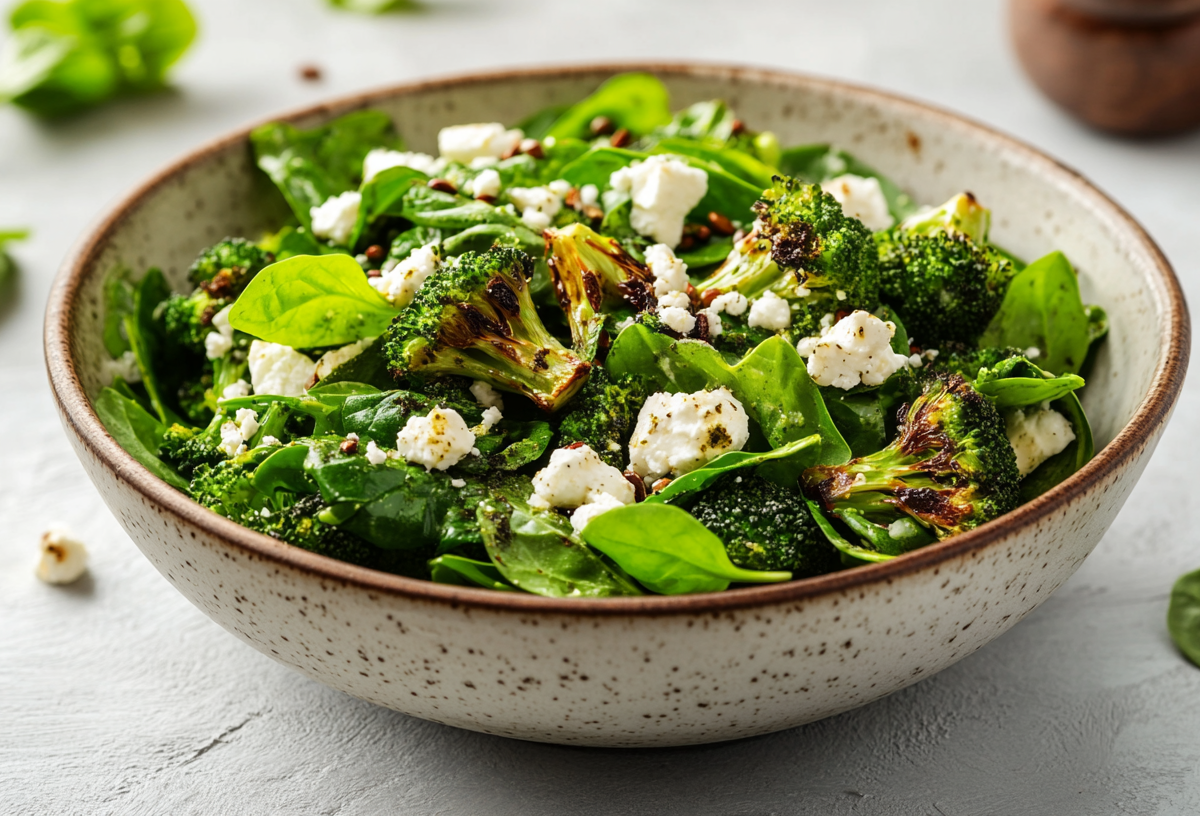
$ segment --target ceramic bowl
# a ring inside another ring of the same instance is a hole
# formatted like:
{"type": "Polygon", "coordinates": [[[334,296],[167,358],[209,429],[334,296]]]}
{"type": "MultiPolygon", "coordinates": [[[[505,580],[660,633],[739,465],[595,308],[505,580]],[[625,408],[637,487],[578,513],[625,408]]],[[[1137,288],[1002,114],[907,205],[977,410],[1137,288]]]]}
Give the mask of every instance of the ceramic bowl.
{"type": "Polygon", "coordinates": [[[967,188],[994,210],[994,239],[1025,258],[1061,248],[1077,264],[1086,300],[1106,307],[1112,327],[1085,394],[1100,453],[1084,469],[1042,497],[970,533],[879,565],[783,584],[694,596],[596,600],[557,600],[424,583],[330,560],[238,527],[160,482],[119,448],[100,423],[90,403],[105,383],[100,279],[113,265],[160,266],[179,288],[196,251],[228,235],[258,235],[285,215],[252,161],[246,129],[202,147],[148,180],[109,212],[65,260],[49,302],[44,336],[50,380],[71,443],[109,507],[144,554],[179,591],[235,636],[289,667],[348,694],[432,721],[515,738],[582,745],[663,746],[714,742],[784,729],[858,707],[938,672],[1008,630],[1066,580],[1100,540],[1138,480],[1180,394],[1190,346],[1188,312],[1178,283],[1160,250],[1129,215],[1080,176],[1028,146],[947,112],[876,91],[793,74],[709,65],[611,65],[502,72],[406,85],[337,101],[282,117],[308,127],[365,105],[388,111],[414,150],[433,150],[439,127],[470,121],[515,121],[543,106],[576,100],[621,69],[653,70],[669,85],[675,105],[724,97],[752,127],[775,130],[785,144],[831,140],[886,172],[923,202],[939,202],[967,188]]]}

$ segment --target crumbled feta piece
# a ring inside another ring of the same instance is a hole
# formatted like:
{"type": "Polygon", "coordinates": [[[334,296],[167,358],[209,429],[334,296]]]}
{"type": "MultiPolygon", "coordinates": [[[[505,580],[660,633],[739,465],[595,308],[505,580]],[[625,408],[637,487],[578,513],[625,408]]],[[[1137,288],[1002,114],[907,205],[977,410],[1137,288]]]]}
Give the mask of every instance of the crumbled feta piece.
{"type": "Polygon", "coordinates": [[[364,160],[363,171],[363,181],[368,182],[383,171],[396,167],[407,167],[434,177],[445,169],[446,162],[442,160],[425,153],[396,151],[384,148],[378,148],[369,151],[364,160]]]}
{"type": "Polygon", "coordinates": [[[832,327],[836,321],[836,315],[833,313],[828,313],[823,315],[820,322],[820,328],[824,331],[832,327]]]}
{"type": "Polygon", "coordinates": [[[349,191],[336,196],[332,196],[319,206],[310,209],[312,232],[316,237],[326,238],[339,245],[346,245],[352,236],[358,219],[361,202],[361,194],[356,191],[349,191]]]}
{"type": "Polygon", "coordinates": [[[221,395],[222,399],[234,399],[248,396],[251,392],[251,385],[244,379],[240,379],[224,388],[221,395]]]}
{"type": "Polygon", "coordinates": [[[687,335],[695,328],[696,318],[687,309],[674,307],[667,307],[658,309],[659,315],[665,325],[682,335],[687,335]]]}
{"type": "Polygon", "coordinates": [[[130,384],[140,383],[142,379],[136,356],[132,350],[126,350],[116,358],[106,360],[104,365],[110,384],[119,378],[130,384]]]}
{"type": "Polygon", "coordinates": [[[821,183],[822,189],[831,195],[840,203],[845,214],[861,221],[871,231],[879,231],[891,227],[894,221],[888,209],[888,203],[878,179],[863,177],[851,174],[845,174],[821,183]]]}
{"type": "Polygon", "coordinates": [[[1006,414],[1006,434],[1016,455],[1018,470],[1021,477],[1028,475],[1049,458],[1063,451],[1076,437],[1071,424],[1062,414],[1049,407],[1044,406],[1027,410],[1016,409],[1006,414]]]}
{"type": "Polygon", "coordinates": [[[494,197],[498,196],[501,190],[502,184],[501,178],[498,172],[494,169],[489,168],[482,171],[470,182],[470,191],[473,196],[478,197],[485,196],[490,197],[494,197]]]}
{"type": "Polygon", "coordinates": [[[498,159],[515,149],[523,138],[523,133],[518,129],[507,130],[502,124],[493,122],[458,125],[442,128],[438,135],[438,145],[441,156],[446,159],[463,163],[469,163],[478,158],[498,159]]]}
{"type": "Polygon", "coordinates": [[[213,329],[205,337],[206,357],[211,360],[216,360],[228,354],[233,349],[233,328],[230,323],[229,316],[232,305],[222,309],[213,316],[210,324],[213,329]]]}
{"type": "Polygon", "coordinates": [[[576,533],[581,533],[590,521],[596,517],[613,509],[625,506],[624,502],[606,493],[599,493],[594,500],[580,506],[573,511],[570,518],[572,526],[576,533]]]}
{"type": "Polygon", "coordinates": [[[456,464],[474,449],[475,437],[460,414],[453,409],[433,408],[426,417],[413,416],[409,418],[397,437],[397,451],[407,461],[424,466],[428,470],[436,469],[443,471],[456,464]]]}
{"type": "Polygon", "coordinates": [[[566,197],[572,188],[571,183],[564,179],[557,179],[550,182],[547,186],[553,193],[561,198],[566,197]]]}
{"type": "Polygon", "coordinates": [[[671,292],[686,292],[689,283],[686,264],[677,258],[671,247],[661,243],[650,246],[644,253],[646,264],[654,279],[655,293],[657,297],[661,297],[671,292]]]}
{"type": "Polygon", "coordinates": [[[383,464],[387,460],[388,455],[383,449],[379,448],[374,441],[369,441],[365,453],[366,458],[370,464],[375,465],[383,464]]]}
{"type": "Polygon", "coordinates": [[[550,216],[542,212],[532,209],[527,209],[522,212],[521,219],[523,224],[535,232],[541,232],[550,227],[552,220],[550,216]]]}
{"type": "Polygon", "coordinates": [[[257,420],[258,415],[256,410],[248,408],[237,409],[234,422],[235,422],[243,440],[248,441],[258,432],[260,425],[257,420]]]}
{"type": "Polygon", "coordinates": [[[491,156],[481,156],[471,160],[467,166],[472,170],[481,170],[493,167],[499,163],[498,158],[491,156]]]}
{"type": "Polygon", "coordinates": [[[356,442],[360,441],[359,435],[355,432],[351,432],[346,435],[346,439],[356,442]]]}
{"type": "Polygon", "coordinates": [[[838,301],[845,301],[848,297],[847,293],[843,290],[838,289],[840,290],[836,290],[836,297],[838,301]]]}
{"type": "Polygon", "coordinates": [[[669,292],[658,298],[657,305],[661,308],[672,308],[689,309],[691,305],[691,300],[686,292],[680,291],[669,292]]]}
{"type": "Polygon", "coordinates": [[[303,395],[315,371],[315,363],[305,355],[286,345],[254,340],[250,345],[248,363],[254,393],[293,397],[303,395]]]}
{"type": "Polygon", "coordinates": [[[477,380],[472,383],[469,389],[479,404],[487,408],[496,408],[502,410],[504,406],[501,394],[495,388],[485,381],[477,380]]]}
{"type": "Polygon", "coordinates": [[[585,206],[594,206],[598,203],[600,192],[596,184],[584,184],[579,190],[579,195],[580,203],[585,206]]]}
{"type": "Polygon", "coordinates": [[[481,425],[485,434],[490,432],[492,428],[502,420],[502,413],[497,407],[489,407],[483,411],[481,425]]]}
{"type": "Polygon", "coordinates": [[[457,488],[461,488],[465,487],[467,483],[464,479],[458,478],[453,478],[450,483],[452,487],[457,488]]]}
{"type": "Polygon", "coordinates": [[[377,278],[369,279],[370,284],[390,301],[394,306],[403,308],[411,302],[428,277],[436,271],[439,259],[438,252],[439,243],[434,242],[413,250],[408,257],[391,267],[377,278]]]}
{"type": "Polygon", "coordinates": [[[54,526],[42,534],[40,542],[40,558],[36,568],[36,576],[47,584],[69,584],[79,579],[87,570],[88,553],[84,544],[73,536],[65,527],[54,526]]]}
{"type": "Polygon", "coordinates": [[[704,171],[690,166],[680,157],[669,155],[654,155],[641,162],[636,162],[611,174],[610,186],[619,191],[628,192],[632,200],[631,225],[636,231],[670,247],[677,247],[682,237],[685,217],[703,198],[707,192],[708,178],[704,171]]]}
{"type": "Polygon", "coordinates": [[[749,306],[749,301],[744,295],[736,291],[732,291],[717,296],[711,303],[710,308],[717,313],[725,312],[732,316],[739,316],[745,313],[749,306]]]}
{"type": "Polygon", "coordinates": [[[521,220],[529,227],[537,231],[543,230],[550,226],[555,215],[562,209],[562,198],[547,186],[530,188],[516,187],[508,189],[508,195],[517,208],[521,211],[521,220]]]}
{"type": "Polygon", "coordinates": [[[858,385],[879,385],[909,362],[908,356],[894,352],[890,345],[896,326],[862,310],[856,310],[818,337],[803,338],[796,347],[801,356],[808,358],[807,368],[814,381],[823,386],[832,386],[846,390],[858,385]]]}
{"type": "Polygon", "coordinates": [[[708,337],[711,339],[718,337],[723,333],[723,326],[719,311],[709,308],[701,310],[698,314],[702,314],[706,317],[708,328],[708,337]]]}
{"type": "Polygon", "coordinates": [[[1023,355],[1031,361],[1038,359],[1041,355],[1041,350],[1037,347],[1030,347],[1024,350],[1023,355]]]}
{"type": "Polygon", "coordinates": [[[318,381],[326,378],[338,368],[361,354],[376,338],[365,338],[358,341],[327,352],[318,359],[315,368],[315,376],[318,381]]]}
{"type": "MultiPolygon", "coordinates": [[[[922,367],[923,364],[921,355],[915,353],[909,356],[907,361],[909,366],[913,368],[917,368],[922,367]]],[[[805,338],[801,342],[812,339],[814,338],[805,338]]]]}
{"type": "Polygon", "coordinates": [[[750,304],[748,325],[753,328],[762,328],[774,331],[786,330],[791,324],[791,310],[787,301],[779,297],[775,293],[768,290],[750,304]]]}
{"type": "Polygon", "coordinates": [[[936,360],[940,353],[938,349],[930,349],[924,351],[922,355],[926,360],[932,361],[936,360]]]}
{"type": "Polygon", "coordinates": [[[540,498],[547,507],[575,508],[595,501],[600,494],[607,494],[623,504],[632,504],[636,498],[633,486],[618,469],[605,463],[592,448],[586,445],[575,447],[561,448],[552,452],[548,465],[533,477],[534,495],[540,498]]]}
{"type": "Polygon", "coordinates": [[[231,420],[223,423],[220,429],[221,441],[217,447],[224,452],[227,457],[232,458],[239,455],[247,450],[240,430],[237,424],[231,420]]]}
{"type": "Polygon", "coordinates": [[[629,444],[630,467],[644,479],[655,480],[667,475],[680,475],[692,471],[725,452],[741,450],[749,438],[749,419],[740,402],[724,387],[711,391],[700,391],[690,394],[656,393],[647,399],[641,410],[629,444]]]}
{"type": "Polygon", "coordinates": [[[265,446],[279,446],[283,443],[276,437],[270,435],[266,435],[261,439],[261,444],[265,446]]]}

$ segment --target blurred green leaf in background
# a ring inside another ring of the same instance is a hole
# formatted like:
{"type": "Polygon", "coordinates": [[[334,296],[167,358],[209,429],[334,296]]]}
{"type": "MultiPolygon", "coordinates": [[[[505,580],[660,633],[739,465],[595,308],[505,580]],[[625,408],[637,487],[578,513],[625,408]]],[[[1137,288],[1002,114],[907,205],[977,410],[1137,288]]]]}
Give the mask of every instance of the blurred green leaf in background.
{"type": "Polygon", "coordinates": [[[24,240],[30,233],[26,230],[0,230],[0,290],[5,290],[14,276],[16,269],[15,263],[6,252],[6,244],[12,241],[24,240]]]}
{"type": "Polygon", "coordinates": [[[377,14],[391,11],[412,10],[419,7],[415,0],[327,0],[332,6],[360,13],[377,14]]]}

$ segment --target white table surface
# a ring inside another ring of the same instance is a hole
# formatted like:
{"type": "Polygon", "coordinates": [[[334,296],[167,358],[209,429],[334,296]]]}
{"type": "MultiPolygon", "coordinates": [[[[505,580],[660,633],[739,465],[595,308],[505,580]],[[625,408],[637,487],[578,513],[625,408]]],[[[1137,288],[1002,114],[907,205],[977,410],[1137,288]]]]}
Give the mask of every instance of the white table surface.
{"type": "Polygon", "coordinates": [[[1200,812],[1200,671],[1176,655],[1163,624],[1171,582],[1200,564],[1192,513],[1200,403],[1193,380],[1145,476],[1106,538],[1070,582],[1012,632],[938,676],[855,712],[787,732],[725,745],[658,751],[581,750],[514,742],[426,723],[352,699],[302,678],[235,640],[177,594],[137,551],[101,502],[65,441],[44,382],[40,330],[49,282],[66,250],[107,204],[167,160],[234,126],[329,96],[418,77],[496,66],[623,58],[703,59],[785,67],[869,83],[956,109],[1035,144],[1086,174],[1131,210],[1161,243],[1191,293],[1200,283],[1200,135],[1139,145],[1088,132],[1059,113],[1024,79],[1007,45],[1005,10],[1000,0],[759,0],[749,3],[673,0],[538,1],[427,0],[422,12],[374,19],[334,12],[318,0],[191,0],[204,25],[202,38],[176,73],[178,92],[112,106],[71,122],[43,125],[14,110],[0,110],[0,225],[28,225],[35,236],[12,250],[23,268],[18,287],[0,302],[0,463],[0,813],[554,814],[1186,814],[1200,812]],[[54,521],[72,525],[92,550],[91,576],[69,589],[40,584],[31,571],[40,532],[54,521]],[[321,83],[300,82],[296,66],[311,61],[326,69],[321,83]]]}

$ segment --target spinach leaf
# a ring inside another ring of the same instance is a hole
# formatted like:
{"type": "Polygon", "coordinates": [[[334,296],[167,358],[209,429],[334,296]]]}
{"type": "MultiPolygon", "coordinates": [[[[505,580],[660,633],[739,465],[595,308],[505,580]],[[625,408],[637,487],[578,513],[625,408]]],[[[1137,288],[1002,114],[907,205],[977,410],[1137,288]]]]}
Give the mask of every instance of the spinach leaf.
{"type": "MultiPolygon", "coordinates": [[[[29,230],[0,230],[0,289],[5,288],[15,275],[16,269],[15,263],[6,251],[6,244],[13,241],[23,240],[29,236],[29,230]]],[[[105,340],[109,339],[106,334],[105,340]]]]}
{"type": "Polygon", "coordinates": [[[162,321],[155,318],[155,312],[159,304],[171,295],[170,289],[159,269],[151,268],[133,290],[133,311],[123,316],[122,323],[125,335],[134,354],[144,387],[156,414],[163,423],[170,424],[180,421],[178,416],[168,405],[165,399],[166,390],[162,381],[165,370],[168,341],[162,321]]]}
{"type": "Polygon", "coordinates": [[[354,12],[370,14],[379,14],[393,11],[418,9],[418,4],[413,0],[327,0],[332,6],[354,12]]]}
{"type": "Polygon", "coordinates": [[[521,130],[527,138],[542,139],[548,134],[550,129],[571,106],[570,105],[555,105],[540,109],[521,120],[514,127],[521,130]]]}
{"type": "Polygon", "coordinates": [[[317,493],[319,489],[316,483],[303,468],[309,452],[309,446],[302,444],[294,444],[280,448],[263,460],[255,470],[251,480],[252,486],[262,494],[270,496],[280,491],[303,494],[317,493]]]}
{"type": "MultiPolygon", "coordinates": [[[[502,225],[514,236],[519,245],[529,248],[541,248],[545,244],[540,235],[526,227],[520,219],[506,210],[481,201],[432,189],[424,186],[412,186],[404,195],[398,209],[404,218],[421,227],[457,232],[484,225],[502,225]]],[[[465,248],[455,246],[455,254],[460,254],[465,248]]]]}
{"type": "Polygon", "coordinates": [[[860,562],[874,563],[890,560],[896,556],[854,545],[841,535],[824,514],[819,504],[809,499],[805,499],[811,513],[819,528],[826,537],[843,555],[843,561],[850,560],[851,565],[860,562]]]}
{"type": "Polygon", "coordinates": [[[327,386],[335,383],[348,382],[360,383],[371,386],[381,391],[394,390],[396,383],[390,372],[388,363],[383,351],[385,336],[381,335],[361,352],[340,365],[320,380],[320,386],[327,386]]]}
{"type": "Polygon", "coordinates": [[[1167,627],[1172,640],[1187,659],[1200,667],[1200,569],[1181,576],[1175,583],[1171,592],[1167,616],[1167,627]]]}
{"type": "MultiPolygon", "coordinates": [[[[732,147],[712,147],[691,139],[672,137],[659,139],[650,152],[689,156],[720,167],[729,174],[755,186],[760,191],[772,186],[774,176],[778,174],[777,169],[744,152],[732,147]]],[[[743,214],[743,221],[747,214],[743,214]]]]}
{"type": "Polygon", "coordinates": [[[1043,370],[1023,357],[1014,357],[1003,361],[993,368],[980,370],[974,384],[977,390],[992,399],[998,409],[1019,408],[1060,399],[1085,385],[1084,379],[1075,374],[1066,374],[1056,377],[1043,370]]]}
{"type": "Polygon", "coordinates": [[[1083,467],[1094,456],[1094,440],[1088,419],[1076,394],[1071,393],[1051,403],[1051,407],[1066,417],[1071,424],[1076,437],[1063,451],[1049,458],[1020,482],[1021,499],[1024,503],[1049,490],[1083,467]]]}
{"type": "Polygon", "coordinates": [[[732,250],[733,246],[732,236],[731,237],[715,238],[705,245],[689,252],[677,252],[677,257],[687,265],[692,274],[701,269],[723,262],[732,250]]]}
{"type": "Polygon", "coordinates": [[[438,583],[471,587],[475,586],[502,591],[516,591],[515,587],[506,582],[502,574],[493,564],[455,555],[441,555],[429,561],[432,582],[438,583]]]}
{"type": "Polygon", "coordinates": [[[362,110],[345,115],[324,126],[303,130],[286,123],[269,123],[254,130],[250,136],[258,165],[278,187],[299,221],[306,228],[311,228],[311,209],[322,204],[331,197],[356,188],[361,177],[363,160],[371,149],[382,147],[401,147],[402,143],[394,133],[390,118],[382,111],[362,110]]]}
{"type": "Polygon", "coordinates": [[[779,167],[784,174],[795,177],[809,183],[821,183],[845,174],[877,179],[888,203],[889,212],[898,221],[916,212],[918,205],[892,181],[847,153],[826,144],[813,144],[793,147],[783,151],[779,167]]]}
{"type": "Polygon", "coordinates": [[[368,227],[381,217],[388,215],[402,216],[402,205],[405,195],[412,186],[419,184],[425,185],[429,179],[427,175],[410,167],[399,166],[390,168],[379,173],[361,187],[361,200],[356,225],[349,243],[349,247],[355,247],[368,227]]]}
{"type": "Polygon", "coordinates": [[[756,583],[773,583],[791,580],[792,572],[747,570],[732,565],[721,540],[688,512],[670,505],[643,502],[611,510],[593,519],[584,529],[582,534],[585,541],[606,555],[648,589],[659,594],[672,595],[726,590],[731,582],[756,583]]]}
{"type": "Polygon", "coordinates": [[[398,311],[368,283],[361,266],[349,255],[336,254],[320,256],[296,256],[267,267],[254,277],[234,305],[229,316],[231,325],[236,329],[266,341],[302,348],[342,345],[382,335],[398,311]]]}
{"type": "Polygon", "coordinates": [[[888,444],[887,413],[879,389],[857,392],[849,392],[831,388],[822,390],[826,406],[833,422],[850,448],[852,456],[858,457],[879,451],[888,444]]]}
{"type": "Polygon", "coordinates": [[[573,531],[568,519],[554,513],[532,510],[523,498],[511,492],[507,495],[496,494],[478,506],[478,520],[489,557],[504,578],[520,590],[548,597],[605,597],[634,596],[642,594],[631,579],[587,547],[573,531]]]}
{"type": "Polygon", "coordinates": [[[587,139],[591,137],[590,124],[598,116],[608,117],[617,128],[624,128],[636,134],[643,134],[671,121],[669,92],[659,79],[647,73],[627,73],[614,76],[602,84],[592,95],[569,107],[545,132],[545,136],[587,139]]]}
{"type": "Polygon", "coordinates": [[[158,455],[167,426],[144,409],[136,402],[112,388],[104,388],[93,405],[107,431],[122,448],[141,464],[161,479],[176,488],[185,490],[189,484],[176,470],[161,460],[158,455]]]}
{"type": "Polygon", "coordinates": [[[663,503],[684,497],[705,489],[722,476],[742,468],[755,467],[767,462],[788,458],[800,452],[820,445],[821,438],[817,433],[769,451],[760,453],[744,451],[730,451],[715,458],[704,466],[672,480],[668,486],[658,493],[646,497],[645,502],[652,503],[663,503]]]}
{"type": "Polygon", "coordinates": [[[1022,349],[1036,346],[1040,351],[1039,363],[1045,370],[1058,374],[1077,374],[1085,360],[1089,345],[1089,320],[1080,297],[1076,275],[1066,257],[1060,252],[1054,252],[1029,265],[1012,279],[1000,308],[980,340],[980,346],[1014,347],[1022,349]]]}

